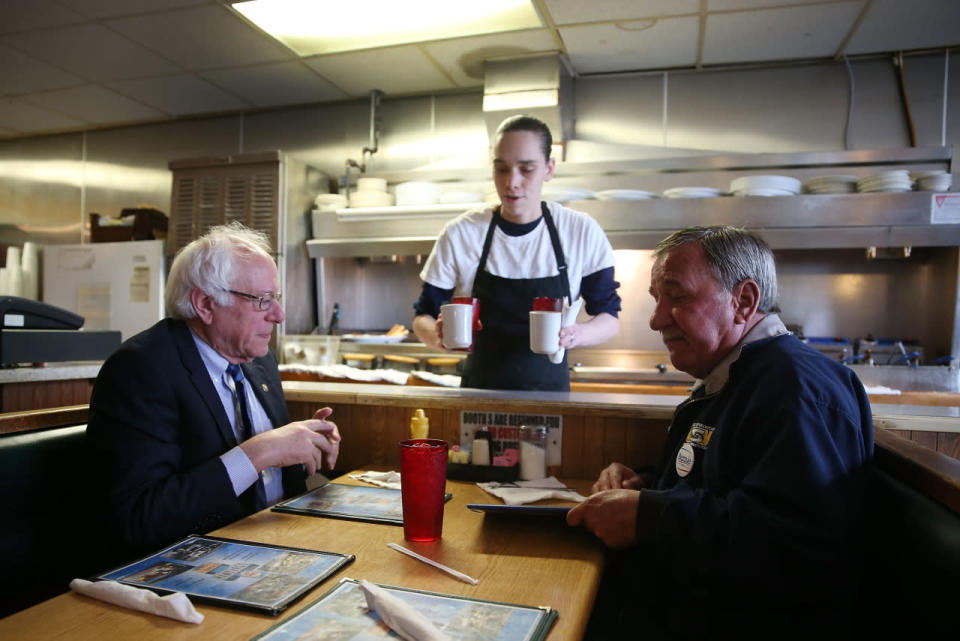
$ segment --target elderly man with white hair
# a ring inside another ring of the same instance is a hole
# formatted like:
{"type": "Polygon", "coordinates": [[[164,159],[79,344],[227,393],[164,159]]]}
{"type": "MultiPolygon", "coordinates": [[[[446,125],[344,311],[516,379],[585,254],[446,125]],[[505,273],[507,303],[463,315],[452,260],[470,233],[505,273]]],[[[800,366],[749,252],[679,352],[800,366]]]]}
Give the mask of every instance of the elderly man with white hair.
{"type": "Polygon", "coordinates": [[[305,477],[337,461],[340,437],[336,424],[326,420],[333,410],[320,408],[311,419],[290,423],[275,358],[268,347],[273,327],[284,320],[277,268],[264,235],[236,223],[214,228],[182,249],[173,261],[164,295],[169,317],[126,341],[102,366],[91,397],[87,436],[104,496],[104,527],[110,546],[132,554],[163,546],[191,533],[205,533],[305,490],[305,477]]]}

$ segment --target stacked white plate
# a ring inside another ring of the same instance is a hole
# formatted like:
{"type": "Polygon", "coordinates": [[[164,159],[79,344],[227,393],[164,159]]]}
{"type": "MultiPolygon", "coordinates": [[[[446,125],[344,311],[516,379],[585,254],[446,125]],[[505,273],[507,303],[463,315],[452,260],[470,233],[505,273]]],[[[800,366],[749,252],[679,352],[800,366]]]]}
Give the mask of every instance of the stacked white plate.
{"type": "Polygon", "coordinates": [[[562,203],[567,201],[593,199],[596,193],[591,190],[582,188],[563,186],[551,186],[543,188],[542,195],[544,200],[562,203]]]}
{"type": "Polygon", "coordinates": [[[439,185],[433,182],[421,181],[408,181],[396,185],[395,189],[396,205],[400,206],[423,205],[429,205],[436,204],[440,195],[441,189],[439,185]]]}
{"type": "Polygon", "coordinates": [[[930,170],[926,171],[911,172],[910,175],[916,183],[916,188],[918,191],[947,192],[952,187],[952,175],[943,170],[930,170]]]}
{"type": "Polygon", "coordinates": [[[664,197],[670,199],[695,198],[702,198],[723,196],[725,193],[718,189],[706,187],[675,187],[662,192],[664,197]]]}
{"type": "Polygon", "coordinates": [[[628,189],[612,189],[600,191],[595,193],[594,198],[601,200],[637,200],[659,198],[656,194],[648,191],[628,189]]]}
{"type": "Polygon", "coordinates": [[[437,202],[441,204],[479,203],[484,201],[484,195],[479,192],[463,190],[447,191],[441,193],[438,198],[437,202]]]}
{"type": "Polygon", "coordinates": [[[805,186],[807,192],[813,194],[834,194],[855,193],[857,190],[858,177],[853,175],[826,175],[810,178],[805,186]]]}
{"type": "Polygon", "coordinates": [[[357,189],[349,194],[349,207],[354,208],[392,206],[394,202],[393,194],[387,193],[386,188],[387,184],[385,179],[369,177],[362,177],[357,179],[357,189]]]}
{"type": "Polygon", "coordinates": [[[758,176],[746,176],[735,179],[731,182],[730,191],[735,196],[782,196],[799,194],[802,186],[800,181],[792,177],[772,175],[760,175],[758,176]]]}
{"type": "Polygon", "coordinates": [[[913,187],[913,182],[907,170],[891,170],[863,178],[858,181],[858,191],[865,193],[886,192],[902,192],[911,191],[913,187]]]}

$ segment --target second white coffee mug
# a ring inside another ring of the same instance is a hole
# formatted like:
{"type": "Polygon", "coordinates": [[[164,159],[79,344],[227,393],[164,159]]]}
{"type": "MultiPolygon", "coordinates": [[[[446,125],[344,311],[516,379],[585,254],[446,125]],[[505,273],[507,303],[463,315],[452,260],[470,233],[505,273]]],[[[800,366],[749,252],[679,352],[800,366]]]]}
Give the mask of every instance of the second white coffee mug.
{"type": "Polygon", "coordinates": [[[474,315],[473,306],[468,304],[450,303],[441,306],[442,320],[443,324],[442,333],[442,344],[448,349],[461,349],[471,347],[473,340],[473,327],[474,315]]]}
{"type": "Polygon", "coordinates": [[[555,311],[530,311],[529,315],[530,327],[530,351],[541,354],[552,354],[559,350],[559,333],[561,326],[561,312],[555,311]]]}

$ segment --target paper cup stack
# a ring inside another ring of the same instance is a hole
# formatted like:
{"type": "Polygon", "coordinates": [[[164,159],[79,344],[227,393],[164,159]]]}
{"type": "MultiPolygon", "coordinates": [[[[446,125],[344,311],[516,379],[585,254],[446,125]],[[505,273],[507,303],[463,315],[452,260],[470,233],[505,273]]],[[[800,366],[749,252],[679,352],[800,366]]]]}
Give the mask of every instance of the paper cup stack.
{"type": "Polygon", "coordinates": [[[36,244],[28,241],[24,245],[22,250],[18,247],[8,247],[7,251],[5,267],[0,268],[0,295],[16,296],[38,300],[39,296],[39,279],[38,250],[36,244]]]}
{"type": "Polygon", "coordinates": [[[919,171],[910,173],[911,178],[915,181],[915,188],[919,191],[942,192],[949,191],[952,185],[952,175],[943,170],[931,170],[927,171],[919,171]]]}
{"type": "Polygon", "coordinates": [[[387,184],[385,179],[368,177],[362,177],[357,180],[357,187],[356,191],[352,192],[349,197],[349,207],[353,208],[372,207],[380,207],[391,206],[394,204],[393,195],[386,191],[387,184]]]}

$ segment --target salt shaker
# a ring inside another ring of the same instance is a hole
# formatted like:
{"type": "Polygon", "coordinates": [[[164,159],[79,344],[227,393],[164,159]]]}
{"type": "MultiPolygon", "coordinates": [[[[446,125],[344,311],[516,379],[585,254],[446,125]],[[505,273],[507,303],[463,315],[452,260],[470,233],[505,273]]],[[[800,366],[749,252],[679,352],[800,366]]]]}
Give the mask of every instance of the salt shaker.
{"type": "Polygon", "coordinates": [[[546,455],[547,427],[540,425],[524,425],[519,427],[520,461],[519,477],[523,480],[538,480],[546,477],[546,455]]]}

